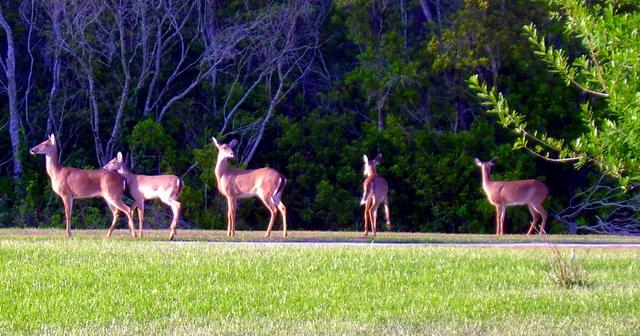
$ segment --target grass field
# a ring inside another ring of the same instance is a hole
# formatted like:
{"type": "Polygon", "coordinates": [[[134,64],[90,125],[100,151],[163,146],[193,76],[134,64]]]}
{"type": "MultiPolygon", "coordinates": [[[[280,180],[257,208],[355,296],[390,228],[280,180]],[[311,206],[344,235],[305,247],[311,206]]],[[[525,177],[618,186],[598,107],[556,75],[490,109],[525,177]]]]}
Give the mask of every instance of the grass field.
{"type": "MultiPolygon", "coordinates": [[[[594,247],[572,249],[588,277],[587,286],[561,290],[550,279],[548,272],[554,261],[548,248],[378,245],[373,244],[345,245],[314,244],[298,245],[203,243],[195,232],[179,232],[184,240],[190,236],[196,241],[185,243],[164,242],[166,232],[152,232],[143,240],[126,239],[123,232],[109,241],[89,231],[77,231],[73,239],[62,238],[61,231],[1,230],[0,235],[0,334],[91,334],[114,335],[147,334],[181,335],[186,334],[295,334],[439,334],[540,335],[553,334],[600,335],[640,333],[640,248],[614,248],[594,247]]],[[[259,233],[242,233],[247,240],[259,233]]],[[[326,233],[344,238],[348,234],[326,233]]],[[[296,233],[306,238],[313,234],[296,233]]],[[[561,248],[568,255],[572,250],[561,248]]]]}
{"type": "MultiPolygon", "coordinates": [[[[237,231],[235,238],[231,239],[226,236],[226,231],[216,230],[177,230],[177,241],[240,242],[369,242],[392,242],[427,243],[472,243],[495,242],[505,243],[512,242],[543,242],[547,241],[573,243],[635,243],[640,244],[640,236],[584,235],[547,235],[543,237],[535,234],[531,235],[505,235],[499,236],[483,234],[453,234],[431,233],[401,232],[379,232],[376,237],[364,236],[362,232],[344,231],[289,231],[289,238],[281,238],[282,231],[273,231],[270,238],[263,237],[265,231],[237,231]]],[[[49,239],[53,237],[61,237],[65,234],[64,230],[58,229],[0,229],[0,238],[8,239],[23,237],[32,237],[36,239],[49,239]]],[[[168,241],[169,230],[145,230],[143,240],[168,241]]],[[[107,228],[103,230],[72,230],[73,236],[81,238],[94,237],[106,237],[107,228]]],[[[114,237],[121,239],[129,239],[129,231],[121,229],[114,231],[114,237]]]]}

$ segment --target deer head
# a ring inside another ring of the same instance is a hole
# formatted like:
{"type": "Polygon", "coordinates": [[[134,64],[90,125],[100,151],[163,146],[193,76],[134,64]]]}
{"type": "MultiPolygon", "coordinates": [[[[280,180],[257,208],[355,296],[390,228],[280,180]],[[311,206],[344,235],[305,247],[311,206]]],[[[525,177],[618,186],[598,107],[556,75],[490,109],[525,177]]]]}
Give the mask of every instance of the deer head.
{"type": "Polygon", "coordinates": [[[374,175],[376,172],[375,167],[380,164],[382,159],[382,155],[378,154],[375,159],[370,161],[367,156],[366,153],[363,157],[364,165],[364,169],[363,174],[368,177],[374,175]]]}
{"type": "Polygon", "coordinates": [[[122,173],[124,169],[124,163],[123,156],[121,152],[118,152],[115,158],[114,158],[102,167],[104,168],[102,169],[116,171],[122,173]]]}
{"type": "Polygon", "coordinates": [[[493,157],[490,161],[484,162],[477,158],[475,158],[475,162],[477,166],[479,166],[482,170],[486,170],[489,174],[491,171],[491,167],[492,167],[496,164],[497,158],[493,157]]]}
{"type": "Polygon", "coordinates": [[[48,139],[44,141],[38,145],[31,148],[29,152],[33,155],[39,154],[44,155],[51,155],[57,151],[57,145],[56,140],[54,134],[51,134],[48,139]]]}
{"type": "Polygon", "coordinates": [[[235,154],[234,149],[237,145],[237,140],[233,140],[229,143],[227,144],[219,142],[215,137],[212,137],[212,140],[215,146],[218,148],[219,152],[218,157],[235,159],[235,154]]]}

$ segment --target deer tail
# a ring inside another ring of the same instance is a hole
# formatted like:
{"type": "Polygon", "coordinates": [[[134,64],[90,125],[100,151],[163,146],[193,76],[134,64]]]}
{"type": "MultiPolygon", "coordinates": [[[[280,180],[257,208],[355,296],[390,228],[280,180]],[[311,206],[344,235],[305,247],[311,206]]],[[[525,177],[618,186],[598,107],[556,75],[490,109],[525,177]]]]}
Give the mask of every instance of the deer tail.
{"type": "Polygon", "coordinates": [[[184,183],[182,179],[180,178],[176,178],[176,186],[175,190],[173,194],[173,197],[176,198],[180,195],[183,189],[184,185],[184,183]]]}

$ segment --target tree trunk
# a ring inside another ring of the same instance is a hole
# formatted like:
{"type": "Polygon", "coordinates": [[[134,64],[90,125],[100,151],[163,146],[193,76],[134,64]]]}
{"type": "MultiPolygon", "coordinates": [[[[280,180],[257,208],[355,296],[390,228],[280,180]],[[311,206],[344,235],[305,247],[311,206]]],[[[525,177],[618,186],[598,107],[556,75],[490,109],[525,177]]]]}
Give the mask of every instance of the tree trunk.
{"type": "Polygon", "coordinates": [[[429,24],[433,24],[434,23],[433,14],[432,14],[428,4],[426,0],[419,0],[421,7],[426,20],[429,24]]]}
{"type": "Polygon", "coordinates": [[[242,162],[246,164],[251,161],[261,141],[264,134],[265,129],[273,115],[275,109],[282,96],[284,86],[284,82],[285,78],[283,77],[281,69],[279,67],[278,71],[279,81],[278,87],[275,94],[271,100],[269,106],[267,113],[264,118],[260,126],[259,132],[258,132],[249,152],[242,162]]]}
{"type": "Polygon", "coordinates": [[[119,32],[120,54],[120,59],[123,73],[125,77],[114,123],[111,134],[106,146],[106,157],[109,158],[113,157],[114,153],[114,147],[117,145],[119,132],[121,123],[128,97],[131,81],[131,76],[128,65],[125,37],[126,31],[125,33],[124,21],[122,13],[122,8],[117,8],[116,11],[115,17],[119,32]]]}
{"type": "Polygon", "coordinates": [[[0,9],[0,23],[6,35],[7,51],[5,69],[5,73],[7,80],[7,89],[9,101],[10,120],[9,121],[9,130],[11,145],[13,153],[13,176],[14,182],[18,180],[22,174],[23,169],[19,152],[20,146],[20,123],[18,109],[16,80],[15,73],[15,53],[13,39],[13,34],[11,28],[5,18],[1,6],[0,9]]]}

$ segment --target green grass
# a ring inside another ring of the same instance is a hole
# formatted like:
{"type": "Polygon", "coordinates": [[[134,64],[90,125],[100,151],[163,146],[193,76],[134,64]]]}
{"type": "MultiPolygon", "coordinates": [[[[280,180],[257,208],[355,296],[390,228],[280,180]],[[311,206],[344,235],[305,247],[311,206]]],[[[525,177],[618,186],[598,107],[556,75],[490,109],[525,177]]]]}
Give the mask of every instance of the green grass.
{"type": "Polygon", "coordinates": [[[548,276],[552,254],[543,248],[422,246],[330,245],[269,245],[192,242],[187,244],[155,241],[152,237],[142,240],[78,237],[67,239],[58,236],[36,237],[11,235],[6,233],[0,239],[0,334],[89,334],[118,335],[141,334],[296,334],[496,334],[639,334],[637,318],[640,314],[640,248],[578,248],[575,252],[589,279],[587,287],[559,289],[548,276]]]}
{"type": "MultiPolygon", "coordinates": [[[[236,237],[231,239],[226,236],[226,231],[218,230],[177,230],[177,241],[199,241],[222,242],[230,241],[239,242],[281,241],[288,242],[324,242],[328,241],[347,242],[398,242],[421,243],[446,243],[521,242],[543,242],[547,241],[573,243],[640,243],[640,236],[586,235],[545,235],[544,238],[538,235],[513,234],[498,236],[490,234],[454,234],[432,233],[398,232],[379,232],[377,237],[365,236],[359,231],[289,231],[289,238],[282,238],[282,231],[273,231],[270,238],[264,238],[265,231],[236,231],[236,237]]],[[[27,236],[37,239],[48,239],[52,237],[61,237],[65,234],[64,230],[58,229],[0,229],[0,238],[9,239],[27,236]]],[[[168,241],[169,230],[145,230],[143,240],[168,241]]],[[[107,229],[99,230],[72,230],[72,234],[76,237],[97,237],[102,238],[106,235],[107,229]]],[[[124,229],[114,231],[114,237],[129,239],[129,231],[124,229]]]]}

